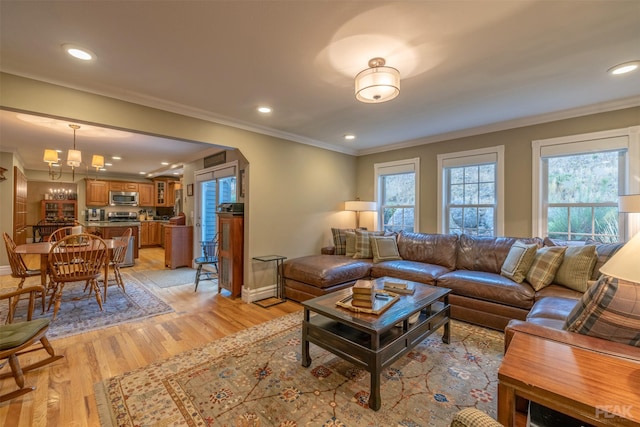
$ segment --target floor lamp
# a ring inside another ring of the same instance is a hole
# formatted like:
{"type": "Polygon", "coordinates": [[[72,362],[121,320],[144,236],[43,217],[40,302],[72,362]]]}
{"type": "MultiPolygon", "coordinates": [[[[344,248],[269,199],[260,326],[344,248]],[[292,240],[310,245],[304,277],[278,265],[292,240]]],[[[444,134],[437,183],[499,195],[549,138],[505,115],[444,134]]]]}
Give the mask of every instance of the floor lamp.
{"type": "Polygon", "coordinates": [[[360,228],[359,222],[360,218],[360,212],[365,211],[377,211],[377,206],[376,202],[373,202],[356,200],[354,201],[345,201],[345,211],[356,211],[356,229],[360,228]]]}

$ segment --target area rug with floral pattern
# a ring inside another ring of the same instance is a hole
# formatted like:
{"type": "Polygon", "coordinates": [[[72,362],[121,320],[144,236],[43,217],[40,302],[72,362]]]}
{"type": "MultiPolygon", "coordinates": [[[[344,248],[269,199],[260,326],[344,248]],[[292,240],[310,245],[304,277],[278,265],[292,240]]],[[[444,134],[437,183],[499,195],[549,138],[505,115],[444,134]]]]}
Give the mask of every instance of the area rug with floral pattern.
{"type": "Polygon", "coordinates": [[[502,359],[503,333],[455,321],[451,322],[451,344],[443,344],[439,330],[381,373],[382,406],[377,412],[368,408],[370,378],[369,373],[312,344],[310,348],[312,363],[308,368],[301,367],[301,313],[294,313],[211,342],[205,346],[98,383],[94,387],[103,426],[345,426],[448,426],[454,413],[464,407],[476,407],[496,417],[497,371],[502,359]]]}

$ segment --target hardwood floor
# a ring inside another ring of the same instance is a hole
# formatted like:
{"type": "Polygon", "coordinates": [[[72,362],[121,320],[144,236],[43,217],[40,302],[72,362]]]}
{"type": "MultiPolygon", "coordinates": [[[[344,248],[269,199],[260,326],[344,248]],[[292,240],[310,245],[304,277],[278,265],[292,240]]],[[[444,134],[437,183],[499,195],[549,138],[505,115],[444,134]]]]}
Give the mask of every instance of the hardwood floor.
{"type": "MultiPolygon", "coordinates": [[[[25,384],[38,386],[36,390],[12,401],[0,404],[0,425],[21,427],[34,426],[99,426],[99,421],[93,389],[96,382],[161,360],[249,327],[303,309],[299,304],[289,301],[266,309],[253,304],[242,303],[241,299],[232,300],[225,291],[220,295],[210,282],[202,282],[196,293],[191,285],[153,290],[173,307],[174,312],[142,320],[52,341],[54,349],[65,357],[57,362],[25,374],[25,384]]],[[[122,271],[138,271],[163,268],[164,252],[159,248],[141,249],[136,265],[122,271]]],[[[13,288],[19,281],[9,276],[0,276],[0,288],[13,288]]],[[[0,394],[16,388],[13,378],[7,378],[0,385],[0,394]]],[[[39,358],[37,353],[22,356],[23,363],[39,358]]],[[[36,268],[39,259],[25,259],[31,268],[36,268]]],[[[26,285],[39,283],[38,277],[27,279],[26,285]]],[[[10,368],[6,365],[1,372],[10,368]]]]}

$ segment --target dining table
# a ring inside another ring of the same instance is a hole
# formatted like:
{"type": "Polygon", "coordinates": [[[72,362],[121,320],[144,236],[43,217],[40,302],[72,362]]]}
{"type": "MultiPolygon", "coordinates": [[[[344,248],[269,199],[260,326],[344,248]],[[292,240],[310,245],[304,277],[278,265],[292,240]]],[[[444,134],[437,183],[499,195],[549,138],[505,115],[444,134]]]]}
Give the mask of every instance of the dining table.
{"type": "MultiPolygon", "coordinates": [[[[49,253],[56,242],[39,242],[35,243],[26,243],[17,246],[15,252],[21,254],[40,255],[40,270],[41,284],[46,290],[46,286],[48,267],[48,259],[49,253]]],[[[109,262],[111,258],[113,250],[119,247],[126,246],[128,242],[116,239],[102,239],[106,244],[108,252],[108,256],[104,266],[104,282],[103,301],[106,301],[107,297],[109,262]]],[[[58,250],[62,249],[60,246],[58,250]]]]}

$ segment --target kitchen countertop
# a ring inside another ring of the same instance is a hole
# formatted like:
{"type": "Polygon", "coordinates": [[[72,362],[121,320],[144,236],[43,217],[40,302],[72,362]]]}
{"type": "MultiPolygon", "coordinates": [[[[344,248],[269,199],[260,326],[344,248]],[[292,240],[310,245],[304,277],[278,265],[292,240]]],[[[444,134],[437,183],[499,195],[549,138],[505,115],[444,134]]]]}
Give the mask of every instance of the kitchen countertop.
{"type": "Polygon", "coordinates": [[[119,222],[115,221],[93,221],[89,222],[82,223],[86,227],[132,227],[134,226],[139,227],[142,223],[139,221],[123,221],[119,222]]]}

